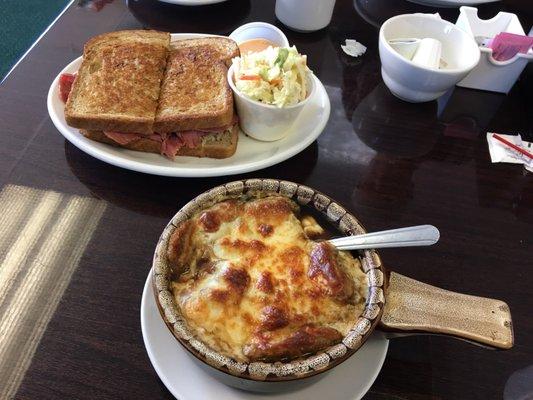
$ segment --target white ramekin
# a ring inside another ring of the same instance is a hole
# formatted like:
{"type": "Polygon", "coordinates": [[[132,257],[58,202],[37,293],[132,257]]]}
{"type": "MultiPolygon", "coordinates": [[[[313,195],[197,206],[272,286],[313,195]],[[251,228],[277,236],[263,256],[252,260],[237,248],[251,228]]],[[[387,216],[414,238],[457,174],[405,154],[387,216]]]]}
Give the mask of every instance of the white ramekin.
{"type": "Polygon", "coordinates": [[[266,39],[280,47],[289,47],[289,41],[283,32],[275,26],[271,24],[263,22],[252,22],[241,26],[234,30],[229,36],[232,39],[239,44],[245,41],[253,39],[266,39]]]}
{"type": "Polygon", "coordinates": [[[296,120],[299,114],[313,95],[315,90],[315,85],[310,72],[308,80],[309,88],[306,99],[294,105],[281,108],[275,106],[262,103],[251,99],[243,94],[236,88],[234,80],[234,66],[229,67],[227,78],[230,86],[233,92],[241,129],[252,138],[263,141],[274,141],[283,138],[287,133],[296,120]]]}

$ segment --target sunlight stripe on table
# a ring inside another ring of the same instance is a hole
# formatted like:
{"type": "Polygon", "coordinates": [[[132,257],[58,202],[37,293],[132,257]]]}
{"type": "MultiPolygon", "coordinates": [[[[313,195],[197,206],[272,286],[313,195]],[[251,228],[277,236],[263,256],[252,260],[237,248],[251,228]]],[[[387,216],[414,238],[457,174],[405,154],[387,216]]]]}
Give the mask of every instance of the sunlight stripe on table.
{"type": "MultiPolygon", "coordinates": [[[[0,310],[0,359],[4,362],[0,363],[0,399],[9,398],[15,395],[49,322],[53,315],[59,302],[70,282],[72,276],[105,210],[106,206],[104,202],[86,197],[59,195],[62,199],[57,216],[43,227],[43,238],[35,248],[27,248],[26,258],[21,261],[27,273],[18,279],[6,304],[0,310]]],[[[42,200],[51,192],[34,191],[42,193],[42,200]]],[[[0,268],[4,268],[4,260],[1,260],[0,268]]]]}
{"type": "MultiPolygon", "coordinates": [[[[2,261],[0,268],[0,305],[5,301],[7,293],[15,282],[18,275],[23,269],[25,260],[29,252],[35,246],[47,224],[56,211],[61,201],[61,194],[54,192],[40,192],[34,193],[28,192],[29,187],[22,191],[16,186],[8,186],[2,191],[4,202],[0,203],[1,207],[9,213],[12,208],[16,209],[19,202],[22,204],[27,203],[29,198],[29,217],[26,222],[24,219],[18,221],[14,221],[11,225],[1,228],[0,234],[2,241],[9,242],[9,236],[15,239],[2,261]],[[35,208],[32,212],[31,208],[35,208]]],[[[16,211],[12,217],[16,217],[16,211]]]]}
{"type": "Polygon", "coordinates": [[[0,255],[5,253],[6,250],[10,247],[15,236],[13,231],[20,228],[18,225],[20,222],[30,210],[34,200],[31,196],[31,191],[27,188],[21,187],[17,187],[14,191],[12,186],[7,189],[0,191],[0,204],[2,204],[5,211],[0,214],[0,255]]]}

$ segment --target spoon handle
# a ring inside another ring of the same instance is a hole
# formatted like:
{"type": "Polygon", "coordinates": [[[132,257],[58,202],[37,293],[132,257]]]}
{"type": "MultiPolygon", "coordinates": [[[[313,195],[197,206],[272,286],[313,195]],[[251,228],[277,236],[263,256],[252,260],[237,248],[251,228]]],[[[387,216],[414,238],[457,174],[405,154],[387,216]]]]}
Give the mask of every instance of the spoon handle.
{"type": "Polygon", "coordinates": [[[339,238],[328,241],[340,250],[354,250],[374,248],[403,247],[420,246],[427,246],[435,244],[439,240],[440,234],[437,228],[431,225],[421,225],[389,230],[339,238]]]}

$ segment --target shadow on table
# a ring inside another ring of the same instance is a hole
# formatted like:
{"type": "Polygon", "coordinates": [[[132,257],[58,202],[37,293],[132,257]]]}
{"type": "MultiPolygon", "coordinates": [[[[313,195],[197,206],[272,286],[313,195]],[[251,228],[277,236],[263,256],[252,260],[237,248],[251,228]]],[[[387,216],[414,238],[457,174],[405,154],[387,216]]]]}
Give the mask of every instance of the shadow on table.
{"type": "Polygon", "coordinates": [[[439,140],[442,129],[437,117],[437,102],[431,102],[415,105],[398,100],[388,90],[384,84],[380,83],[369,95],[359,102],[352,115],[352,124],[355,135],[367,146],[375,152],[351,197],[359,204],[375,205],[380,204],[384,207],[393,206],[394,213],[399,217],[412,198],[414,189],[413,176],[423,162],[426,155],[431,152],[439,140]]]}
{"type": "Polygon", "coordinates": [[[161,2],[156,0],[138,0],[134,1],[128,0],[127,4],[130,10],[137,20],[146,26],[155,29],[172,32],[208,33],[215,34],[229,34],[243,21],[244,21],[250,12],[250,0],[229,0],[224,2],[201,6],[183,6],[161,2]]]}
{"type": "Polygon", "coordinates": [[[304,182],[316,165],[318,157],[318,146],[316,142],[312,143],[309,147],[291,159],[266,169],[241,175],[217,177],[213,178],[176,178],[159,176],[140,173],[116,167],[98,160],[81,151],[65,140],[65,154],[67,162],[71,170],[81,183],[86,186],[95,197],[103,199],[119,207],[133,211],[140,214],[163,217],[171,216],[177,209],[201,193],[215,186],[235,180],[259,177],[266,178],[275,178],[298,182],[304,182]]]}
{"type": "Polygon", "coordinates": [[[503,397],[504,400],[525,400],[533,398],[533,365],[530,365],[522,369],[516,371],[510,376],[505,385],[503,397]]]}

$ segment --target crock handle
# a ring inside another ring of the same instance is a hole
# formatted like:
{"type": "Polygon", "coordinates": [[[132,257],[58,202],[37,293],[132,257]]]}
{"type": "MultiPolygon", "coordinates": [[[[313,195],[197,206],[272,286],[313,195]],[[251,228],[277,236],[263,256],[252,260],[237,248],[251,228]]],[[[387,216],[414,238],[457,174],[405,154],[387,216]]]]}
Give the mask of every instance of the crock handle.
{"type": "Polygon", "coordinates": [[[437,334],[448,335],[480,345],[507,350],[513,346],[513,334],[510,310],[506,303],[498,300],[467,295],[453,292],[435,287],[395,273],[391,271],[389,279],[389,284],[386,290],[386,302],[380,324],[380,329],[386,332],[403,335],[408,334],[437,334]]]}

